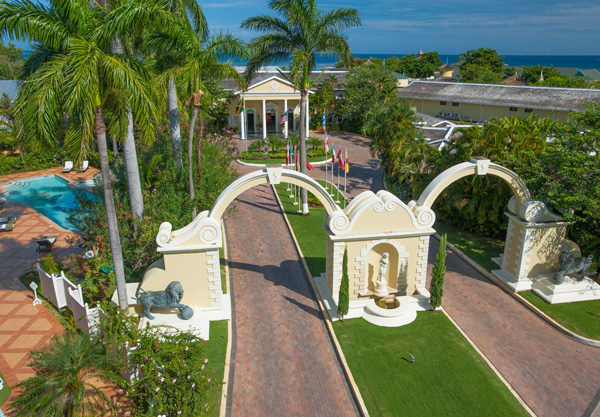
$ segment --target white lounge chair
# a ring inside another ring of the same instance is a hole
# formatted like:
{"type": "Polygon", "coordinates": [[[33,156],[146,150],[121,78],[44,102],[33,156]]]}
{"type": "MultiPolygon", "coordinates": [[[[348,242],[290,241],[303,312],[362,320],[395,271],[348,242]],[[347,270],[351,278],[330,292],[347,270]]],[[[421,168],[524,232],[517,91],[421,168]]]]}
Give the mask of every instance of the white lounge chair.
{"type": "Polygon", "coordinates": [[[88,169],[89,165],[89,161],[85,160],[82,164],[79,170],[79,172],[84,172],[88,169]]]}
{"type": "Polygon", "coordinates": [[[71,171],[73,168],[73,161],[67,161],[66,160],[65,165],[61,172],[63,173],[67,173],[71,171]]]}

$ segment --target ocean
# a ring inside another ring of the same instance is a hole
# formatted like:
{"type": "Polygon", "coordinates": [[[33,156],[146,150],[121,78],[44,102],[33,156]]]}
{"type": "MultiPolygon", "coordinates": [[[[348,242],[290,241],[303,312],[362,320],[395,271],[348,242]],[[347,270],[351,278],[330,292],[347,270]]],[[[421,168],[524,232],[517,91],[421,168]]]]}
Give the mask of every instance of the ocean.
{"type": "MultiPolygon", "coordinates": [[[[600,55],[504,55],[504,61],[507,66],[536,66],[536,65],[560,67],[573,67],[581,69],[596,69],[600,72],[600,55]]],[[[318,70],[326,67],[331,68],[335,67],[336,59],[325,56],[317,56],[316,61],[318,70]]],[[[365,59],[372,57],[382,59],[387,59],[394,55],[400,58],[405,54],[359,54],[357,52],[354,56],[358,58],[365,59]]],[[[444,62],[451,64],[455,63],[458,59],[459,55],[449,54],[440,54],[440,59],[444,62]]],[[[243,65],[248,61],[235,60],[234,65],[243,65]]],[[[289,61],[282,61],[275,64],[276,65],[285,66],[289,64],[289,61]]]]}

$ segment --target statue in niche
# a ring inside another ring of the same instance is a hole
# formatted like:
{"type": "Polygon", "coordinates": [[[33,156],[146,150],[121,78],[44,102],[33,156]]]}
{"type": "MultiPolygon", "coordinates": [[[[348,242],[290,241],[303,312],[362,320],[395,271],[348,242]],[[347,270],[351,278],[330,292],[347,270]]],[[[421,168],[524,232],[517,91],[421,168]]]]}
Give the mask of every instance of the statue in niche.
{"type": "Polygon", "coordinates": [[[187,320],[193,316],[193,309],[186,305],[180,304],[180,302],[183,297],[183,289],[181,283],[178,281],[172,281],[164,291],[151,291],[147,292],[141,289],[141,282],[136,292],[136,297],[143,307],[144,314],[148,319],[152,320],[155,318],[150,311],[153,306],[164,309],[169,309],[176,308],[180,310],[182,319],[187,320]]]}
{"type": "Polygon", "coordinates": [[[589,274],[589,267],[591,266],[593,255],[589,255],[588,257],[574,257],[573,253],[569,251],[562,251],[559,256],[560,271],[555,274],[554,279],[554,283],[558,285],[564,283],[566,275],[574,274],[580,272],[580,276],[576,281],[583,281],[589,274]]]}
{"type": "Polygon", "coordinates": [[[382,297],[387,296],[389,292],[387,284],[387,280],[385,279],[385,275],[387,271],[389,260],[389,253],[385,252],[382,256],[379,263],[379,270],[378,277],[376,281],[376,287],[374,292],[376,296],[382,297]]]}

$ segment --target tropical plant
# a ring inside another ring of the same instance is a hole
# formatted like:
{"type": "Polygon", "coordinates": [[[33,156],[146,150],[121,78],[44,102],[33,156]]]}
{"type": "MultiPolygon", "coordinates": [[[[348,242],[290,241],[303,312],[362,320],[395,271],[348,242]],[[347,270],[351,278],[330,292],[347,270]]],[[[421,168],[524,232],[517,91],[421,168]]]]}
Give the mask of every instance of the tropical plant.
{"type": "MultiPolygon", "coordinates": [[[[308,89],[318,81],[311,78],[311,73],[316,65],[315,56],[320,53],[338,57],[347,60],[351,55],[346,38],[340,31],[361,24],[358,11],[352,8],[336,8],[324,13],[318,8],[316,0],[271,0],[268,4],[269,8],[277,13],[280,17],[265,15],[252,17],[242,22],[242,28],[258,31],[263,33],[252,40],[250,44],[253,54],[245,69],[248,80],[263,66],[285,59],[290,57],[290,72],[289,77],[281,73],[300,93],[300,171],[306,174],[306,149],[308,106],[308,89]]],[[[309,214],[307,194],[307,189],[301,188],[302,214],[309,214]]]]}
{"type": "Polygon", "coordinates": [[[441,306],[443,294],[443,287],[446,268],[445,261],[446,263],[446,257],[447,235],[443,234],[440,239],[440,243],[433,268],[432,279],[430,286],[430,304],[434,310],[441,306]]]}
{"type": "Polygon", "coordinates": [[[345,314],[348,314],[349,308],[349,287],[348,264],[348,259],[347,248],[345,248],[343,257],[342,272],[342,280],[340,286],[338,306],[338,312],[343,322],[345,314]]]}
{"type": "Polygon", "coordinates": [[[86,333],[75,334],[69,331],[55,336],[40,349],[31,352],[28,365],[36,374],[22,381],[17,386],[22,392],[10,407],[16,417],[45,416],[85,417],[92,415],[117,415],[111,400],[100,388],[102,383],[124,384],[125,380],[119,372],[120,363],[115,355],[106,352],[103,345],[94,340],[86,333]]]}
{"type": "Polygon", "coordinates": [[[307,139],[307,143],[312,150],[313,148],[313,150],[321,148],[323,146],[323,142],[321,139],[314,137],[310,137],[307,139]]]}
{"type": "Polygon", "coordinates": [[[95,135],[103,178],[104,198],[120,306],[124,309],[128,307],[121,244],[115,211],[108,157],[106,130],[117,133],[121,126],[126,126],[129,113],[133,117],[142,137],[150,138],[153,134],[152,128],[155,115],[154,100],[150,86],[150,75],[139,62],[124,55],[113,55],[108,52],[114,36],[103,36],[100,31],[105,11],[81,0],[52,0],[49,7],[27,2],[17,3],[3,3],[0,8],[0,31],[14,39],[40,42],[53,53],[26,79],[20,90],[16,105],[15,123],[18,119],[17,134],[27,142],[39,141],[43,146],[55,143],[65,113],[69,116],[65,137],[65,147],[80,160],[85,159],[91,148],[95,135]],[[105,113],[112,116],[108,125],[104,121],[105,113]]]}
{"type": "Polygon", "coordinates": [[[286,144],[284,140],[277,136],[273,135],[267,137],[267,142],[272,151],[278,151],[278,150],[283,148],[286,144]]]}

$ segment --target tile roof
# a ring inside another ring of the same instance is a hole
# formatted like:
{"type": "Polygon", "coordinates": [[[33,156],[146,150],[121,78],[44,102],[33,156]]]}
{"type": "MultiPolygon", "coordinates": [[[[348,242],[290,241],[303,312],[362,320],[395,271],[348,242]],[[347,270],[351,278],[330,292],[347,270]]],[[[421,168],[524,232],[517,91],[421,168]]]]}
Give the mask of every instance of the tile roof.
{"type": "Polygon", "coordinates": [[[397,90],[398,96],[406,98],[423,99],[506,106],[558,110],[585,110],[583,103],[595,102],[600,103],[600,89],[585,89],[513,86],[488,84],[454,83],[431,81],[414,81],[408,86],[397,90]]]}
{"type": "MultiPolygon", "coordinates": [[[[345,81],[347,72],[346,70],[330,70],[325,72],[317,82],[317,86],[321,84],[324,80],[332,75],[335,76],[338,85],[342,85],[345,81]]],[[[277,71],[264,71],[256,74],[248,85],[250,86],[261,82],[274,76],[276,76],[283,79],[282,75],[277,71]]],[[[239,90],[239,86],[237,82],[230,78],[224,80],[222,85],[225,90],[230,90],[235,91],[239,90]]],[[[311,80],[315,81],[322,71],[313,71],[311,74],[311,80]]],[[[282,71],[284,75],[289,75],[289,71],[282,71]]]]}

